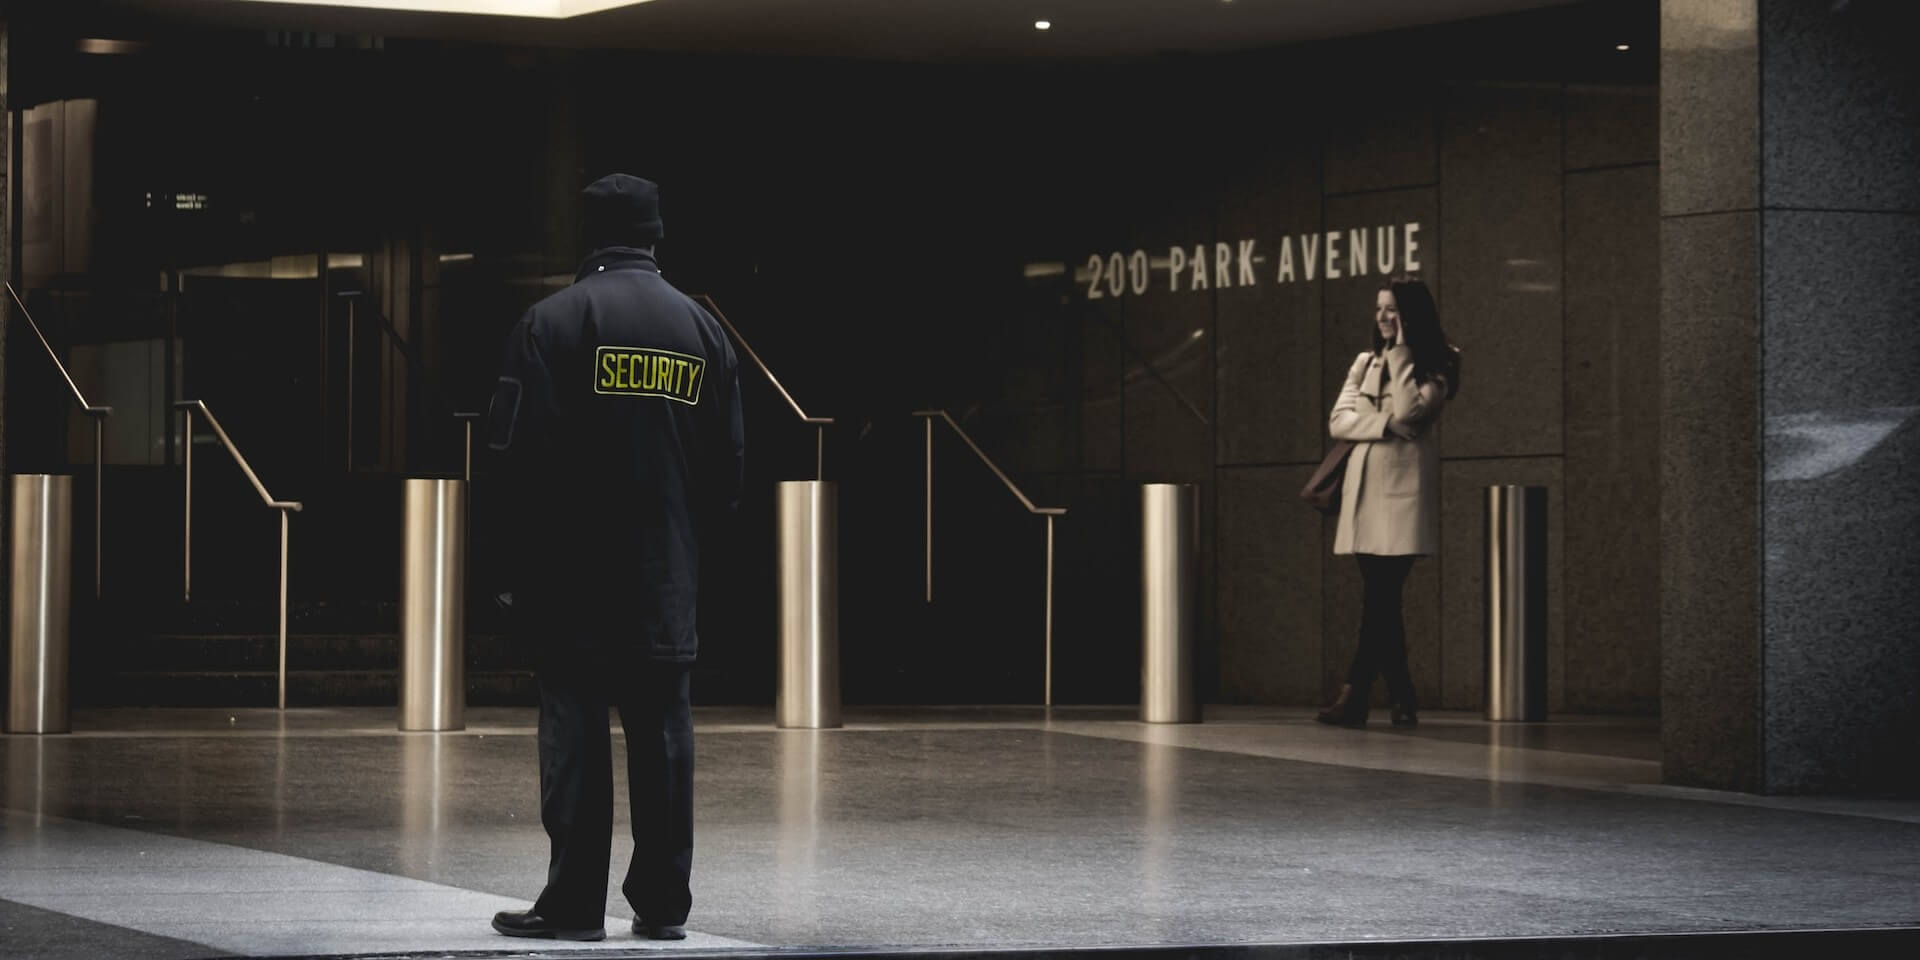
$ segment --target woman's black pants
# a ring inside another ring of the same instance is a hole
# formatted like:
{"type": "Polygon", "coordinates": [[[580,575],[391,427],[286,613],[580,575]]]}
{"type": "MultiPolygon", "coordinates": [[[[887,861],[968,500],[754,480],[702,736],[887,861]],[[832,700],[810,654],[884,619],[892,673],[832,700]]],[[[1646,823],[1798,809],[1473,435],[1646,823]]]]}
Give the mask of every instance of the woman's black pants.
{"type": "Polygon", "coordinates": [[[1347,702],[1356,715],[1365,710],[1375,676],[1383,674],[1391,700],[1410,710],[1416,706],[1414,690],[1408,667],[1403,616],[1404,586],[1416,557],[1410,556],[1381,556],[1361,554],[1357,557],[1364,585],[1364,599],[1359,641],[1348,677],[1352,689],[1347,702]]]}

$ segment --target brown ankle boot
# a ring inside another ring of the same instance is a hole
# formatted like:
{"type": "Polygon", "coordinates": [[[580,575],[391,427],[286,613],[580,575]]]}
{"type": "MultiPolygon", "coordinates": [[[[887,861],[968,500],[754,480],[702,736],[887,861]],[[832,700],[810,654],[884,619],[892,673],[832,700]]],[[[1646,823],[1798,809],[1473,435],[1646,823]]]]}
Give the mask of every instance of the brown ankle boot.
{"type": "Polygon", "coordinates": [[[1316,715],[1316,721],[1325,724],[1343,726],[1358,726],[1366,724],[1365,704],[1350,704],[1352,689],[1351,684],[1342,684],[1335,700],[1316,715]]]}

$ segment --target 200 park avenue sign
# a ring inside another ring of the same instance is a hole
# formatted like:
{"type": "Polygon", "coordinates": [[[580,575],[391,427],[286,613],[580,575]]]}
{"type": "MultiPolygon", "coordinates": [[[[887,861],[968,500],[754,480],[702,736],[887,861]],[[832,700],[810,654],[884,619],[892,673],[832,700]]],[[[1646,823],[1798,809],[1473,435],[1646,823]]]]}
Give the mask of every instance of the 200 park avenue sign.
{"type": "Polygon", "coordinates": [[[1151,256],[1144,247],[1128,253],[1091,254],[1075,275],[1075,283],[1084,285],[1087,300],[1144,295],[1151,291],[1188,292],[1251,287],[1266,283],[1284,284],[1374,275],[1385,276],[1419,271],[1420,222],[1284,235],[1276,245],[1264,246],[1256,239],[1169,246],[1164,256],[1151,256]]]}

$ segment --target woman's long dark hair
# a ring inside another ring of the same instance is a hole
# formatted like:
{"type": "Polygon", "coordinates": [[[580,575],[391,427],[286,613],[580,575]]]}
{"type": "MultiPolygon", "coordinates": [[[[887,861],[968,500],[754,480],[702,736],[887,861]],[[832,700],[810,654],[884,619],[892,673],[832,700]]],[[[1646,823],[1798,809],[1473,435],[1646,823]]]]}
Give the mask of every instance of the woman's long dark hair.
{"type": "MultiPolygon", "coordinates": [[[[1379,289],[1390,292],[1395,301],[1405,342],[1412,352],[1414,377],[1417,382],[1426,382],[1437,374],[1446,379],[1448,400],[1458,393],[1460,382],[1460,352],[1451,346],[1441,326],[1436,304],[1428,287],[1420,279],[1404,274],[1382,281],[1379,289]]],[[[1388,346],[1376,327],[1373,332],[1373,349],[1378,354],[1388,346]]]]}

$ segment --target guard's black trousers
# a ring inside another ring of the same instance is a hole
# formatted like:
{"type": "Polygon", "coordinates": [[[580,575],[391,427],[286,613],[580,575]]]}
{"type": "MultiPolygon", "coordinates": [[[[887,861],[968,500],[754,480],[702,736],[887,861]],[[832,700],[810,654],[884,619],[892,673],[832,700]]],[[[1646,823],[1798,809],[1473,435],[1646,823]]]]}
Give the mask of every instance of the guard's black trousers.
{"type": "Polygon", "coordinates": [[[1348,677],[1352,689],[1348,702],[1365,707],[1376,675],[1384,676],[1391,701],[1409,709],[1415,708],[1415,693],[1408,666],[1403,615],[1404,587],[1415,560],[1414,556],[1378,556],[1361,554],[1357,556],[1364,586],[1364,601],[1359,641],[1348,677]]]}
{"type": "Polygon", "coordinates": [[[691,905],[689,882],[692,860],[694,754],[688,664],[657,663],[638,656],[621,665],[581,656],[558,656],[541,666],[538,676],[541,698],[539,741],[542,822],[552,842],[548,881],[533,910],[545,919],[563,926],[599,927],[604,913],[612,843],[613,793],[609,707],[618,707],[626,738],[630,802],[634,849],[622,890],[638,918],[655,925],[684,924],[691,905]]]}

